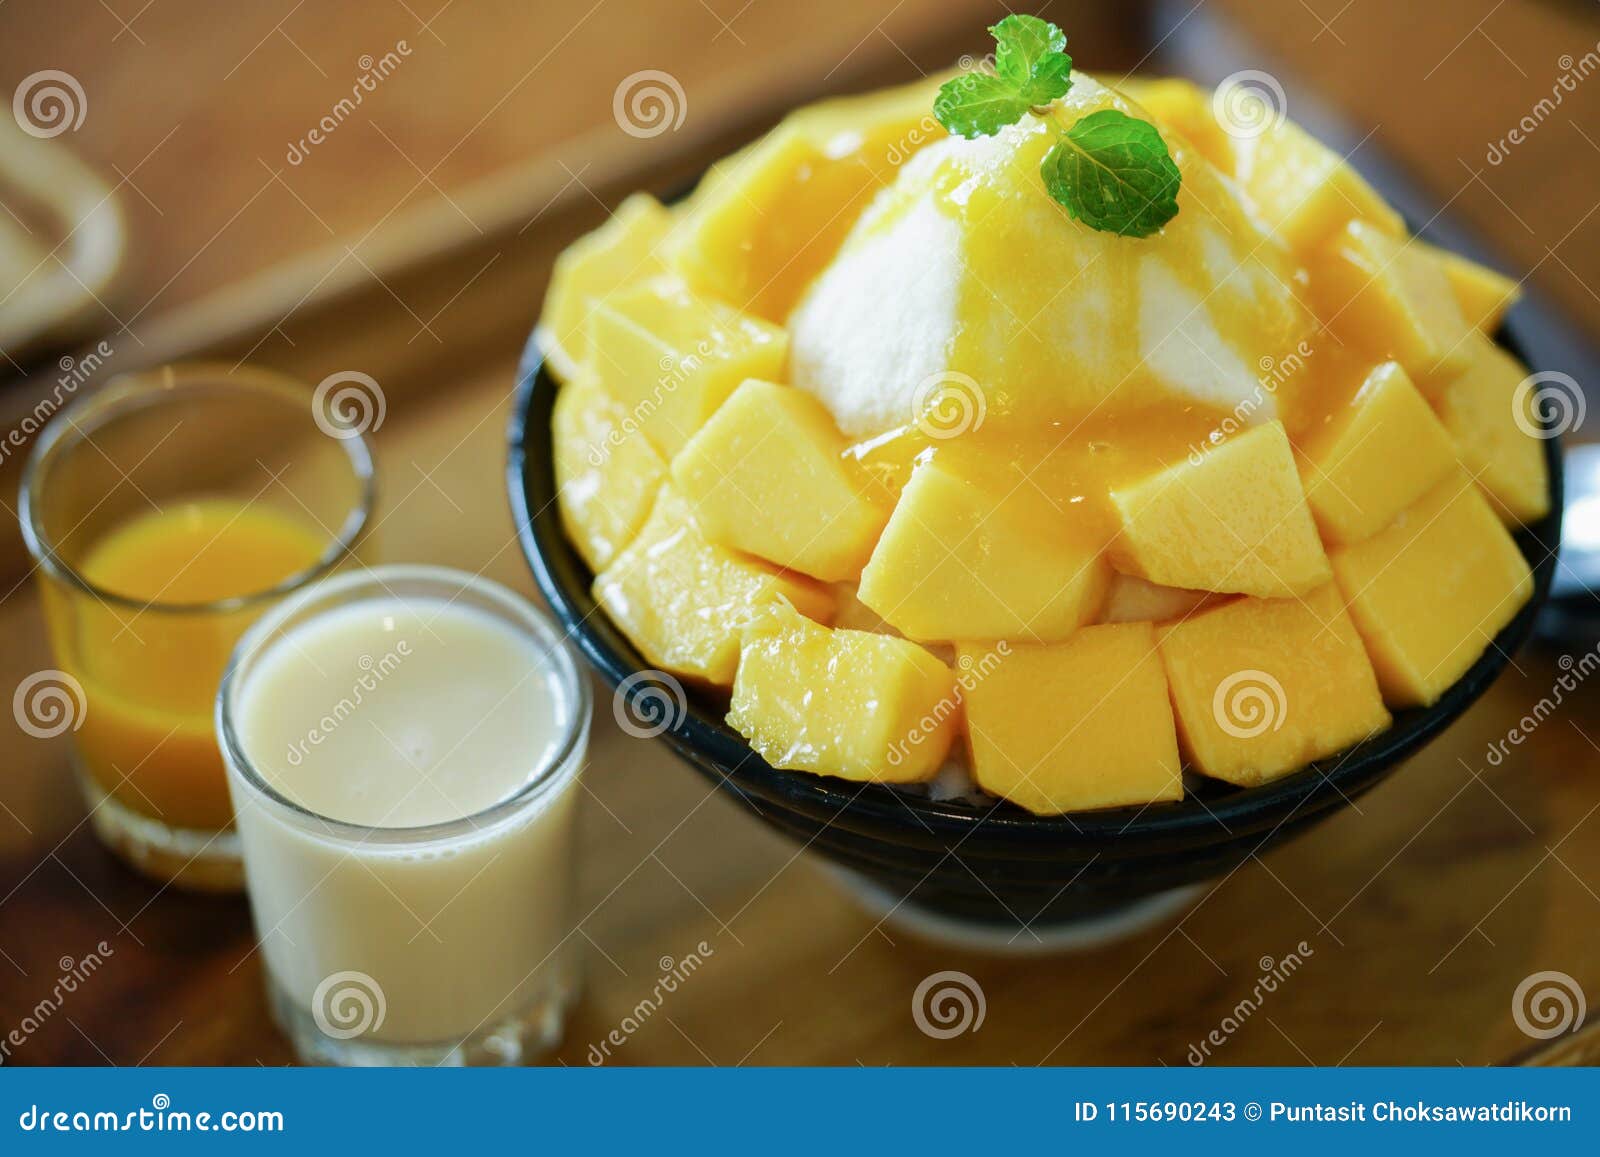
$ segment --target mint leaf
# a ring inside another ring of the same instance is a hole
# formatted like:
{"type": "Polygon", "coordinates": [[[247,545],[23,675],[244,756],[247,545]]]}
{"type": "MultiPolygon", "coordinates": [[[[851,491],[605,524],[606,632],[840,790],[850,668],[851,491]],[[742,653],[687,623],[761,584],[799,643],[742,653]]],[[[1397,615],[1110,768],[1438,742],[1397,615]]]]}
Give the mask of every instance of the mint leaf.
{"type": "Polygon", "coordinates": [[[1070,77],[1072,62],[1070,56],[1063,53],[1049,56],[1043,59],[1035,69],[1033,77],[1022,91],[1031,106],[1041,106],[1049,104],[1066,94],[1072,83],[1070,77]]]}
{"type": "Polygon", "coordinates": [[[1155,126],[1110,108],[1081,117],[1053,146],[1042,161],[1041,173],[1049,194],[1075,218],[1097,230],[1144,238],[1158,231],[1178,213],[1177,194],[1182,178],[1155,126]]]}
{"type": "MultiPolygon", "coordinates": [[[[1155,126],[1108,108],[1081,118],[1060,136],[1041,162],[1041,174],[1051,197],[1067,209],[1072,217],[1098,230],[1143,238],[1160,230],[1178,211],[1177,194],[1182,177],[1155,126]]],[[[942,84],[933,104],[934,117],[951,133],[968,139],[995,134],[1033,109],[1060,125],[1062,110],[1044,108],[1070,91],[1072,65],[1065,34],[1058,26],[1035,16],[1011,14],[989,29],[997,44],[993,74],[972,70],[942,84]]]]}
{"type": "Polygon", "coordinates": [[[996,41],[995,74],[1007,82],[1032,106],[1047,104],[1064,95],[1070,87],[1071,58],[1066,53],[1066,36],[1058,26],[1034,16],[1014,14],[1006,17],[989,29],[996,41]]]}
{"type": "Polygon", "coordinates": [[[1002,128],[1019,120],[1029,109],[1032,102],[1014,85],[1000,76],[969,72],[943,83],[933,103],[934,116],[949,132],[968,139],[995,134],[1002,128]]]}
{"type": "Polygon", "coordinates": [[[1071,58],[1065,53],[1066,38],[1060,27],[1036,17],[1016,14],[1006,17],[989,29],[997,44],[994,74],[970,71],[943,84],[933,105],[935,118],[950,132],[968,139],[996,134],[1001,128],[1017,122],[1031,107],[1046,105],[1065,94],[1070,87],[1071,58]]]}

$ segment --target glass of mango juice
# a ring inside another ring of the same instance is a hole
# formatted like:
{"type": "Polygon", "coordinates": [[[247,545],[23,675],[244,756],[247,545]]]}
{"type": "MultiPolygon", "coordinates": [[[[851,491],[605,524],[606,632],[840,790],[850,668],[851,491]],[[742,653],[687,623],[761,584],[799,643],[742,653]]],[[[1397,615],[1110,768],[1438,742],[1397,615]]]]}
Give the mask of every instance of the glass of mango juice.
{"type": "Polygon", "coordinates": [[[363,425],[300,382],[255,367],[193,364],[123,376],[61,412],[36,443],[22,482],[20,522],[34,565],[58,669],[34,677],[54,689],[71,728],[73,767],[87,798],[90,822],[103,843],[142,873],[180,886],[220,892],[244,886],[225,772],[214,731],[213,705],[231,649],[244,630],[273,603],[371,550],[374,463],[363,425]]]}

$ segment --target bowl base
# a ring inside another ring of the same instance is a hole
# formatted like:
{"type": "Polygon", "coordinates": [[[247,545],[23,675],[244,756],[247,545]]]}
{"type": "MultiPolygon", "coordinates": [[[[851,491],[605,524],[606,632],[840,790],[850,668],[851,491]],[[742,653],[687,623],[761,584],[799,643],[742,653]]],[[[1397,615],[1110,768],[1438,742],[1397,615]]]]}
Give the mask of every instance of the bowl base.
{"type": "Polygon", "coordinates": [[[1211,887],[1206,883],[1187,885],[1148,895],[1119,906],[1077,918],[1004,923],[959,917],[912,901],[860,873],[826,862],[818,865],[871,916],[910,935],[934,944],[995,955],[1034,956],[1090,951],[1132,938],[1175,918],[1195,904],[1211,887]]]}

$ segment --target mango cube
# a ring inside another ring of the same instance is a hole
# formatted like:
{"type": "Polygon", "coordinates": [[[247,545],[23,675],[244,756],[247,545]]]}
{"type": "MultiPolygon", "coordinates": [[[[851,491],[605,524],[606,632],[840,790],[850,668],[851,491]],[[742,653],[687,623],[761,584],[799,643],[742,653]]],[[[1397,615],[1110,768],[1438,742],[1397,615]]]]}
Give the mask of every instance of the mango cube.
{"type": "Polygon", "coordinates": [[[1132,575],[1117,573],[1112,576],[1100,621],[1106,623],[1159,622],[1186,616],[1219,597],[1210,592],[1163,586],[1132,575]]]}
{"type": "Polygon", "coordinates": [[[1455,467],[1456,457],[1449,435],[1398,362],[1386,362],[1371,371],[1349,404],[1302,442],[1300,449],[1307,500],[1325,540],[1331,544],[1355,542],[1375,534],[1455,467]]]}
{"type": "Polygon", "coordinates": [[[1112,550],[1117,569],[1165,586],[1276,597],[1306,593],[1329,579],[1328,563],[1307,505],[1290,444],[1280,421],[1252,428],[1203,453],[1112,492],[1112,502],[1122,526],[1112,550]]]}
{"type": "Polygon", "coordinates": [[[889,515],[889,505],[868,490],[866,481],[845,458],[846,444],[825,408],[810,393],[752,378],[742,383],[671,463],[674,482],[689,503],[705,536],[714,542],[748,552],[781,566],[831,583],[858,577],[889,515]]]}
{"type": "Polygon", "coordinates": [[[571,381],[587,359],[587,317],[595,300],[667,270],[656,249],[667,235],[672,215],[649,194],[639,193],[626,198],[606,222],[565,249],[555,261],[538,327],[542,348],[553,369],[564,381],[571,381]]]}
{"type": "Polygon", "coordinates": [[[1333,566],[1390,707],[1432,705],[1473,664],[1533,593],[1533,578],[1525,559],[1472,480],[1456,469],[1385,530],[1363,542],[1332,552],[1333,566]]]}
{"type": "Polygon", "coordinates": [[[1193,145],[1197,151],[1223,173],[1232,175],[1236,161],[1233,142],[1216,119],[1212,106],[1212,94],[1188,80],[1180,78],[1149,79],[1133,77],[1122,81],[1117,88],[1148,111],[1161,127],[1175,129],[1193,145]]]}
{"type": "Polygon", "coordinates": [[[1473,474],[1503,522],[1512,525],[1530,522],[1548,514],[1550,503],[1548,469],[1544,442],[1518,423],[1519,412],[1531,424],[1528,401],[1517,394],[1527,375],[1524,367],[1487,337],[1478,336],[1468,341],[1472,359],[1467,369],[1441,388],[1435,405],[1462,464],[1473,474]]]}
{"type": "Polygon", "coordinates": [[[865,782],[909,783],[931,778],[944,762],[958,727],[960,700],[953,671],[916,644],[896,637],[823,627],[789,610],[770,612],[746,630],[727,720],[770,765],[865,782]]]}
{"type": "Polygon", "coordinates": [[[946,135],[930,114],[934,88],[925,82],[866,97],[844,98],[799,110],[750,148],[723,163],[673,237],[669,262],[695,289],[770,321],[782,323],[810,282],[835,255],[851,227],[878,189],[891,181],[896,167],[923,143],[946,135]]]}
{"type": "Polygon", "coordinates": [[[1459,372],[1469,359],[1463,344],[1471,329],[1441,266],[1422,250],[1363,221],[1352,221],[1310,258],[1311,291],[1325,322],[1335,333],[1376,359],[1397,359],[1424,389],[1431,376],[1459,372]]]}
{"type": "Polygon", "coordinates": [[[780,328],[693,294],[676,278],[660,277],[595,303],[589,315],[589,364],[603,387],[627,409],[632,419],[669,461],[745,378],[780,378],[787,354],[787,334],[780,328]]]}
{"type": "Polygon", "coordinates": [[[1167,682],[1149,622],[1088,626],[1058,645],[1009,645],[1003,652],[980,644],[959,647],[971,760],[976,782],[986,790],[1039,815],[1182,799],[1183,785],[1167,682]]]}
{"type": "Polygon", "coordinates": [[[1006,495],[984,488],[957,474],[936,457],[914,470],[860,578],[859,599],[907,637],[918,640],[997,639],[1046,642],[1063,639],[1097,615],[1110,574],[1098,545],[1031,488],[1019,485],[1006,495]]]}
{"type": "Polygon", "coordinates": [[[730,685],[737,667],[743,629],[782,600],[820,621],[832,617],[832,593],[803,577],[791,575],[707,542],[698,531],[685,500],[668,485],[663,486],[650,515],[632,543],[594,581],[594,597],[650,663],[663,670],[721,686],[730,685]]]}
{"type": "Polygon", "coordinates": [[[1170,686],[1182,749],[1195,771],[1243,787],[1269,782],[1336,753],[1390,725],[1373,670],[1336,585],[1330,583],[1299,599],[1242,599],[1157,630],[1160,650],[1170,686]]]}
{"type": "Polygon", "coordinates": [[[1519,283],[1493,269],[1450,251],[1420,242],[1413,242],[1440,265],[1469,324],[1486,334],[1493,334],[1498,328],[1505,314],[1523,296],[1519,283]]]}
{"type": "Polygon", "coordinates": [[[1401,218],[1348,163],[1293,122],[1285,119],[1255,137],[1242,134],[1234,140],[1235,164],[1234,175],[1267,231],[1302,258],[1353,220],[1360,220],[1390,237],[1404,237],[1405,230],[1401,218]]]}
{"type": "Polygon", "coordinates": [[[567,384],[556,397],[552,422],[555,475],[558,487],[560,515],[569,537],[594,573],[602,570],[631,542],[648,516],[667,473],[667,463],[644,436],[626,425],[627,412],[592,379],[582,377],[567,384]]]}

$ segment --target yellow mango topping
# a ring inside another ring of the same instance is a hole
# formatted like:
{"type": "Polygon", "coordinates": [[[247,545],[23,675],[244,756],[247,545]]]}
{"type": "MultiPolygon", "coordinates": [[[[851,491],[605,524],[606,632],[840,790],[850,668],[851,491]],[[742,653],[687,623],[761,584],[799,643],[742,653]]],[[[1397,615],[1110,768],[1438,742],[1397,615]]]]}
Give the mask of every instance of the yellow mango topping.
{"type": "Polygon", "coordinates": [[[1472,473],[1504,523],[1512,525],[1529,523],[1549,512],[1549,477],[1544,442],[1533,434],[1530,398],[1519,397],[1519,387],[1527,376],[1524,367],[1485,336],[1468,340],[1471,360],[1466,370],[1438,390],[1436,407],[1462,464],[1472,473]],[[1518,423],[1519,414],[1528,427],[1518,423]]]}
{"type": "Polygon", "coordinates": [[[1285,118],[1257,136],[1242,135],[1234,141],[1235,162],[1234,175],[1266,230],[1299,256],[1304,256],[1355,219],[1390,237],[1404,237],[1405,231],[1401,218],[1348,163],[1293,122],[1285,118]]]}
{"type": "Polygon", "coordinates": [[[1330,583],[1299,599],[1242,599],[1157,630],[1185,756],[1197,772],[1244,787],[1266,783],[1336,753],[1390,725],[1373,669],[1337,588],[1330,583]]]}
{"type": "Polygon", "coordinates": [[[892,180],[895,169],[923,143],[946,136],[929,111],[938,85],[925,81],[865,97],[839,98],[794,113],[754,146],[725,161],[672,238],[669,262],[694,288],[762,318],[782,323],[807,285],[835,255],[841,242],[878,189],[892,180]]]}
{"type": "Polygon", "coordinates": [[[1361,543],[1332,552],[1333,568],[1376,670],[1386,702],[1393,708],[1433,704],[1479,657],[1532,594],[1533,580],[1528,564],[1478,488],[1458,469],[1440,482],[1387,529],[1361,543]]]}
{"type": "Polygon", "coordinates": [[[631,542],[648,516],[667,473],[667,463],[642,434],[628,426],[626,410],[591,378],[580,377],[566,385],[556,397],[552,422],[554,461],[561,517],[569,536],[594,573],[602,570],[631,542]]]}
{"type": "Polygon", "coordinates": [[[1312,292],[1327,325],[1342,338],[1378,360],[1397,359],[1424,389],[1430,376],[1459,372],[1468,361],[1464,340],[1472,331],[1440,266],[1422,250],[1363,221],[1352,221],[1309,258],[1312,292]]]}
{"type": "Polygon", "coordinates": [[[1086,627],[1064,642],[1048,646],[1014,645],[1000,651],[984,645],[963,645],[957,654],[964,678],[967,730],[975,779],[982,788],[1039,815],[1182,799],[1183,787],[1166,677],[1156,648],[1154,630],[1147,622],[1086,627]]]}
{"type": "Polygon", "coordinates": [[[1290,445],[1281,423],[1273,422],[1248,430],[1199,455],[1112,492],[1112,501],[1121,521],[1121,531],[1111,550],[1117,569],[1166,586],[1274,597],[1305,593],[1329,579],[1328,563],[1307,506],[1290,445]]]}
{"type": "Polygon", "coordinates": [[[859,599],[907,637],[930,642],[964,639],[1062,640],[1098,613],[1110,573],[1097,544],[1028,485],[1016,485],[1009,491],[977,485],[947,468],[937,456],[916,468],[860,578],[859,599]]]}
{"type": "Polygon", "coordinates": [[[961,703],[952,671],[917,644],[889,636],[823,627],[785,608],[768,614],[746,630],[727,720],[770,765],[859,781],[906,783],[930,779],[944,762],[957,729],[961,703]]]}
{"type": "Polygon", "coordinates": [[[1281,356],[1308,332],[1313,320],[1295,297],[1296,266],[1287,254],[1268,244],[1225,181],[1193,146],[1176,136],[1166,144],[1181,174],[1177,213],[1154,238],[1123,237],[1073,221],[1047,192],[1039,167],[1065,125],[1105,109],[1141,116],[1134,105],[1081,73],[1047,120],[1030,114],[991,137],[941,140],[917,152],[860,218],[834,261],[821,273],[790,317],[792,383],[821,397],[847,437],[877,436],[916,419],[931,389],[952,381],[981,401],[987,422],[1024,428],[1071,420],[1091,412],[1202,403],[1224,411],[1253,398],[1259,417],[1273,417],[1274,398],[1261,390],[1256,373],[1264,358],[1281,356]]]}
{"type": "Polygon", "coordinates": [[[790,387],[753,379],[744,382],[671,462],[673,479],[707,538],[825,581],[842,581],[858,577],[889,514],[889,505],[869,492],[857,466],[845,459],[846,444],[823,407],[813,397],[790,387]]]}
{"type": "Polygon", "coordinates": [[[1150,78],[1130,77],[1118,83],[1117,89],[1151,114],[1160,128],[1178,131],[1208,160],[1220,171],[1231,175],[1237,165],[1233,141],[1218,122],[1212,108],[1212,93],[1183,78],[1150,78]]]}
{"type": "Polygon", "coordinates": [[[1327,543],[1336,544],[1360,541],[1384,527],[1455,467],[1455,454],[1448,434],[1399,364],[1387,361],[1370,372],[1351,402],[1300,444],[1307,500],[1327,543]]]}
{"type": "Polygon", "coordinates": [[[1494,334],[1507,312],[1522,296],[1520,284],[1500,272],[1453,252],[1413,240],[1413,245],[1419,247],[1441,266],[1468,323],[1486,334],[1494,334]]]}
{"type": "Polygon", "coordinates": [[[737,666],[742,630],[781,599],[820,621],[832,617],[832,593],[807,579],[779,571],[760,562],[707,542],[697,529],[685,500],[668,485],[662,488],[650,516],[632,543],[595,579],[594,594],[600,604],[651,664],[662,670],[723,686],[731,684],[737,666]]]}
{"type": "Polygon", "coordinates": [[[671,223],[671,214],[649,194],[639,193],[626,198],[606,222],[565,249],[555,261],[538,327],[541,346],[553,370],[565,381],[571,381],[588,358],[588,316],[594,301],[667,270],[657,250],[671,223]]]}
{"type": "Polygon", "coordinates": [[[787,353],[787,335],[782,329],[714,301],[693,295],[678,279],[663,276],[595,304],[589,317],[591,366],[600,383],[617,399],[662,454],[670,460],[746,377],[780,378],[787,353]]]}

